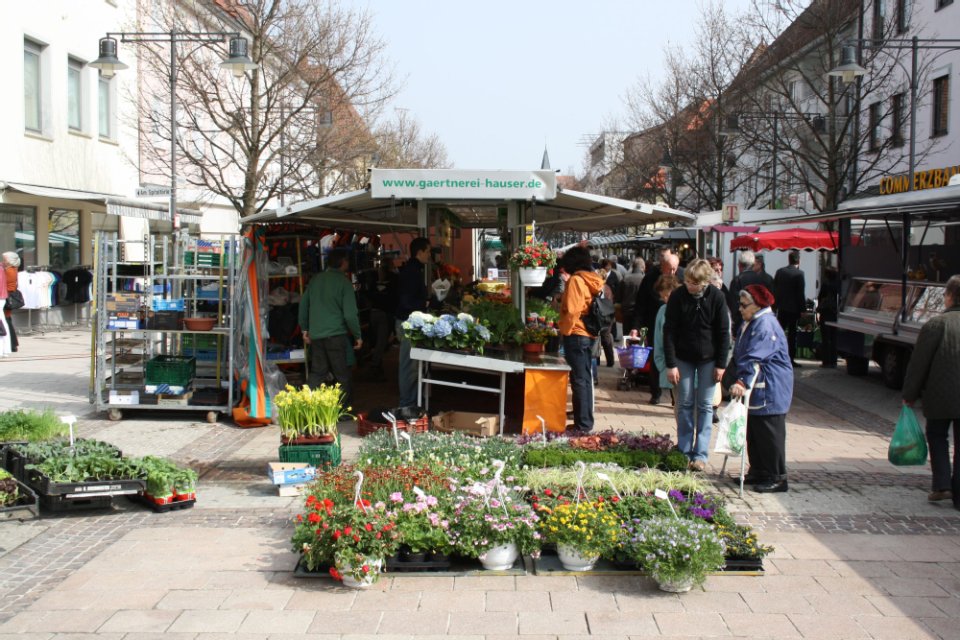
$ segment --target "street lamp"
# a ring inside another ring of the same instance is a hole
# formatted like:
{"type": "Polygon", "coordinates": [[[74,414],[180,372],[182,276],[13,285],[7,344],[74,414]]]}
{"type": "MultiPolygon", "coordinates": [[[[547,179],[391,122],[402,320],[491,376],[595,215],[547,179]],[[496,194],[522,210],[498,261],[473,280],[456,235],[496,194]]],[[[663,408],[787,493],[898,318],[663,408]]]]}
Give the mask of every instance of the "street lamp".
{"type": "Polygon", "coordinates": [[[790,122],[804,122],[810,125],[815,134],[823,134],[826,130],[826,121],[823,115],[819,113],[807,113],[803,112],[791,113],[776,111],[769,112],[747,112],[730,115],[726,118],[725,126],[718,132],[722,136],[735,136],[741,132],[739,124],[741,117],[745,120],[768,120],[772,118],[772,171],[770,209],[776,208],[777,194],[778,153],[779,139],[779,123],[780,119],[790,122]]]}
{"type": "Polygon", "coordinates": [[[257,69],[258,65],[250,60],[247,54],[247,42],[239,32],[185,32],[174,29],[168,32],[120,32],[108,33],[99,42],[99,57],[88,65],[100,70],[105,78],[112,77],[116,71],[129,68],[117,56],[117,40],[115,36],[119,36],[121,42],[142,43],[166,42],[170,44],[170,70],[169,77],[170,99],[170,137],[171,141],[170,160],[171,176],[170,181],[169,213],[171,221],[175,228],[179,226],[176,211],[176,147],[177,131],[176,112],[177,56],[177,42],[221,43],[229,37],[229,54],[227,59],[220,64],[221,68],[231,70],[235,76],[240,77],[247,71],[257,69]]]}

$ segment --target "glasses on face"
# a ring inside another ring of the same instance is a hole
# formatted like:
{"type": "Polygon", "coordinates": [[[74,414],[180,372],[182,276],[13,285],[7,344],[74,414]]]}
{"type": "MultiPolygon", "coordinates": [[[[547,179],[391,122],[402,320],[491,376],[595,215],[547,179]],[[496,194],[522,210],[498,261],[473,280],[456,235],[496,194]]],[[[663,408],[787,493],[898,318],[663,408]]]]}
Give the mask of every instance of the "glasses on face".
{"type": "Polygon", "coordinates": [[[741,302],[740,304],[739,302],[739,307],[743,309],[749,308],[749,307],[753,305],[750,303],[745,303],[741,302]]]}
{"type": "Polygon", "coordinates": [[[684,282],[686,286],[694,288],[701,288],[705,287],[707,283],[696,282],[688,281],[690,280],[685,280],[684,282]]]}

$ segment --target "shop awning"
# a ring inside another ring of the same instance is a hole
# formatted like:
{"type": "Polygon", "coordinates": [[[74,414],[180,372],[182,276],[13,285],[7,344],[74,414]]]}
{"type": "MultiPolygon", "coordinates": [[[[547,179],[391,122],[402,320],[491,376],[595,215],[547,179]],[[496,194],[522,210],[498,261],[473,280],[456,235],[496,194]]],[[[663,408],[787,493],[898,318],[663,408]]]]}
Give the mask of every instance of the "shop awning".
{"type": "MultiPolygon", "coordinates": [[[[558,189],[556,197],[548,201],[537,201],[532,215],[538,227],[547,227],[551,230],[593,232],[620,227],[645,225],[666,221],[694,221],[694,215],[661,205],[653,205],[575,191],[558,189]]],[[[241,224],[261,222],[307,222],[358,228],[372,227],[378,230],[414,229],[418,226],[417,201],[408,199],[373,199],[367,189],[294,204],[288,207],[265,211],[242,219],[241,224]]],[[[504,201],[490,200],[459,200],[447,201],[427,200],[429,206],[445,209],[454,215],[463,228],[494,228],[498,226],[498,209],[504,201]]]]}
{"type": "Polygon", "coordinates": [[[799,228],[787,229],[741,235],[731,240],[730,245],[731,251],[740,250],[762,251],[777,250],[802,250],[806,251],[825,250],[832,251],[838,248],[838,236],[836,232],[822,231],[799,228]]]}
{"type": "MultiPolygon", "coordinates": [[[[167,205],[146,202],[124,198],[115,195],[13,182],[0,182],[0,191],[10,190],[39,197],[54,199],[83,201],[101,204],[105,207],[107,214],[161,221],[169,221],[169,209],[167,205]]],[[[178,209],[182,222],[193,224],[200,222],[202,215],[199,211],[188,209],[178,209]]]]}
{"type": "Polygon", "coordinates": [[[744,233],[755,233],[759,230],[759,226],[746,226],[724,225],[715,225],[703,228],[703,231],[707,232],[728,233],[735,233],[739,234],[744,233]]]}
{"type": "Polygon", "coordinates": [[[799,216],[795,216],[765,221],[765,224],[790,224],[812,222],[827,222],[850,218],[881,218],[887,216],[909,215],[913,217],[930,218],[945,218],[956,216],[960,210],[960,185],[942,187],[897,194],[849,199],[840,204],[835,211],[799,216]]]}

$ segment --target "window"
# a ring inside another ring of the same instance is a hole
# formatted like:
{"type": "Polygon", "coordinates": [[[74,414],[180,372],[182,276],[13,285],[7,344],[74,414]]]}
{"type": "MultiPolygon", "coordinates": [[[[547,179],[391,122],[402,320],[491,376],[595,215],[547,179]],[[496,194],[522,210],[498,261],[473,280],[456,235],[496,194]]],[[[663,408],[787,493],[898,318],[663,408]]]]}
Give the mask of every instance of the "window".
{"type": "Polygon", "coordinates": [[[41,46],[31,41],[24,40],[24,106],[25,128],[30,131],[42,132],[41,59],[41,46]]]}
{"type": "Polygon", "coordinates": [[[936,9],[938,10],[943,8],[953,3],[953,0],[937,0],[936,5],[936,9]]]}
{"type": "Polygon", "coordinates": [[[904,144],[903,132],[905,95],[904,93],[899,93],[892,96],[892,100],[891,109],[892,113],[891,136],[891,142],[893,146],[898,147],[904,144]]]}
{"type": "Polygon", "coordinates": [[[874,0],[873,4],[872,19],[872,35],[873,39],[882,41],[884,38],[886,7],[886,0],[874,0]]]}
{"type": "Polygon", "coordinates": [[[83,63],[75,59],[68,59],[67,80],[67,97],[68,101],[67,108],[68,127],[72,130],[78,131],[82,129],[83,121],[82,103],[83,105],[82,84],[82,79],[83,63]]]}
{"type": "Polygon", "coordinates": [[[31,207],[8,205],[0,205],[0,252],[15,251],[20,257],[24,265],[37,265],[36,246],[36,209],[31,207]]]}
{"type": "Polygon", "coordinates": [[[66,270],[80,264],[79,250],[80,228],[80,211],[76,210],[56,209],[49,209],[48,240],[49,262],[55,269],[66,270]]]}
{"type": "Polygon", "coordinates": [[[881,103],[875,103],[870,105],[869,109],[868,150],[873,151],[878,151],[880,144],[881,103]]]}
{"type": "Polygon", "coordinates": [[[899,35],[906,33],[909,27],[910,19],[910,13],[912,0],[896,0],[896,33],[899,35]]]}
{"type": "Polygon", "coordinates": [[[112,131],[112,120],[111,79],[103,76],[102,72],[98,79],[99,125],[99,136],[108,139],[113,138],[112,131]]]}
{"type": "Polygon", "coordinates": [[[938,136],[946,135],[948,131],[949,91],[949,76],[946,75],[933,80],[933,123],[932,136],[938,136]]]}

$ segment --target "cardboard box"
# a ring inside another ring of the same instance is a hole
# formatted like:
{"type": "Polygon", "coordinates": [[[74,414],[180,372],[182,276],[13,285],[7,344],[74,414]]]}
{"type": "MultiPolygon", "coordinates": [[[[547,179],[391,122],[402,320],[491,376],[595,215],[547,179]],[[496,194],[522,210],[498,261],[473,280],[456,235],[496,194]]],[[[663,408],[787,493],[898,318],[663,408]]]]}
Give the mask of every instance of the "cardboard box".
{"type": "Polygon", "coordinates": [[[126,394],[116,390],[109,390],[108,404],[113,405],[135,405],[139,404],[139,393],[137,390],[133,390],[126,394]]]}
{"type": "Polygon", "coordinates": [[[277,485],[278,496],[283,497],[293,497],[302,494],[305,489],[308,485],[307,483],[302,483],[298,484],[285,484],[277,485]]]}
{"type": "Polygon", "coordinates": [[[302,484],[314,480],[316,473],[316,468],[305,462],[268,462],[268,476],[273,484],[281,485],[294,484],[302,484]]]}
{"type": "Polygon", "coordinates": [[[192,391],[190,391],[180,395],[171,395],[157,394],[157,406],[185,406],[189,404],[190,399],[192,396],[192,391]]]}
{"type": "Polygon", "coordinates": [[[112,294],[108,294],[106,298],[106,311],[132,311],[136,312],[140,306],[140,294],[134,293],[116,293],[112,294]]]}
{"type": "Polygon", "coordinates": [[[480,437],[499,435],[499,417],[479,413],[456,411],[449,411],[438,414],[432,418],[432,426],[434,430],[448,433],[457,431],[480,437]]]}

